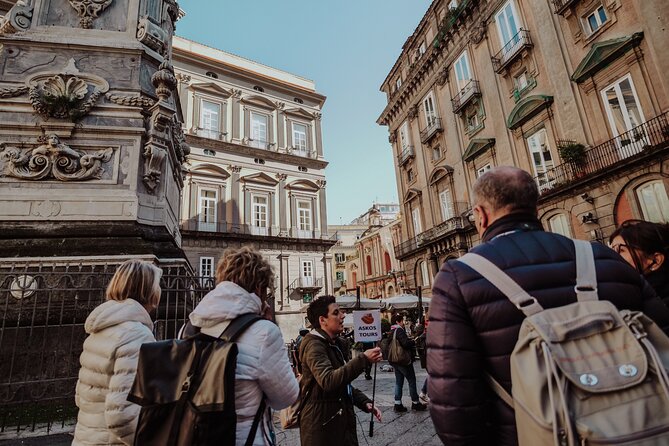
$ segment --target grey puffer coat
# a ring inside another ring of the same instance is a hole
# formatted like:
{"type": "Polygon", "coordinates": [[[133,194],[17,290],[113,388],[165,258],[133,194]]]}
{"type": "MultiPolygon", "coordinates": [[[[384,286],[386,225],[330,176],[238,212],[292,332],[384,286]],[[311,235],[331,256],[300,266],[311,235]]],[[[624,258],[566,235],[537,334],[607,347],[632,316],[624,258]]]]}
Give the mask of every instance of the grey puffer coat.
{"type": "MultiPolygon", "coordinates": [[[[510,359],[524,316],[500,291],[463,263],[451,259],[442,266],[434,281],[429,330],[427,334],[430,411],[438,435],[446,445],[517,445],[514,412],[493,394],[484,381],[484,373],[490,374],[511,393],[510,359]]],[[[575,250],[572,240],[557,234],[544,232],[536,218],[528,214],[513,214],[494,222],[484,235],[483,244],[471,249],[502,269],[545,308],[562,306],[577,301],[574,289],[576,279],[575,250]]],[[[611,301],[620,309],[641,310],[667,332],[669,328],[669,312],[644,279],[617,254],[603,244],[593,243],[599,298],[611,301]]]]}

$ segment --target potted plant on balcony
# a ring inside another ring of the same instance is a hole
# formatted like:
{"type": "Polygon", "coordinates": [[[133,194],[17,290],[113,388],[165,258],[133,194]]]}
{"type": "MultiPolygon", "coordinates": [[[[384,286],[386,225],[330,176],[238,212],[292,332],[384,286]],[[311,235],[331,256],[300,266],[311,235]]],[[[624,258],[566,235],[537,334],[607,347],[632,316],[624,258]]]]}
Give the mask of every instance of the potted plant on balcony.
{"type": "Polygon", "coordinates": [[[559,154],[563,161],[571,166],[576,177],[581,177],[584,173],[583,168],[586,161],[586,148],[582,143],[570,142],[559,147],[559,154]]]}

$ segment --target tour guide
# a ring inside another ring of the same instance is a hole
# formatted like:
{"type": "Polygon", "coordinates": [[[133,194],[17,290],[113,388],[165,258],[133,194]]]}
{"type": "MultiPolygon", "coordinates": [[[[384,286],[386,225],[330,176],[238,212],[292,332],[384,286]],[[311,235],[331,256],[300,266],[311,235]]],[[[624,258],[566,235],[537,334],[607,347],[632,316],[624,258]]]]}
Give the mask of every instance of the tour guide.
{"type": "Polygon", "coordinates": [[[334,296],[322,296],[312,301],[307,310],[307,318],[315,329],[302,339],[299,354],[302,366],[301,390],[302,406],[300,417],[300,437],[302,446],[320,445],[357,446],[356,422],[353,404],[367,413],[373,411],[377,419],[381,422],[381,412],[374,406],[369,398],[350,384],[363,371],[367,365],[382,360],[381,351],[378,347],[367,350],[346,363],[342,352],[336,342],[337,335],[343,332],[343,324],[345,312],[340,310],[334,296]]]}

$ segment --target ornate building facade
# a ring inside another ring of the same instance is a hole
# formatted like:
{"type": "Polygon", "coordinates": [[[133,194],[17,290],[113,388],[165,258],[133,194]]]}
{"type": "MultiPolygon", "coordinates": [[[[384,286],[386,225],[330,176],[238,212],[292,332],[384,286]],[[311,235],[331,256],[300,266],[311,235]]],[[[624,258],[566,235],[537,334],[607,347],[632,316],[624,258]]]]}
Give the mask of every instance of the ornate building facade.
{"type": "Polygon", "coordinates": [[[330,232],[336,233],[336,243],[330,250],[333,260],[333,282],[335,295],[356,294],[357,268],[357,263],[355,263],[358,257],[356,243],[360,237],[369,227],[365,224],[350,224],[346,225],[329,225],[330,232]]]}
{"type": "Polygon", "coordinates": [[[444,260],[461,255],[479,240],[469,220],[471,186],[477,177],[495,165],[514,165],[533,173],[540,190],[540,216],[546,229],[578,238],[605,240],[619,222],[632,218],[668,222],[669,111],[669,57],[663,49],[668,40],[669,3],[661,0],[628,1],[616,0],[556,0],[541,2],[522,0],[434,0],[405,46],[381,87],[389,102],[377,122],[389,129],[406,234],[395,248],[412,286],[423,286],[427,296],[432,278],[444,260]]]}
{"type": "Polygon", "coordinates": [[[181,219],[184,252],[202,276],[213,276],[217,262],[225,248],[252,245],[259,249],[273,265],[277,275],[274,290],[277,321],[287,339],[295,337],[304,320],[299,308],[319,294],[333,293],[332,272],[332,256],[328,251],[337,239],[327,230],[325,166],[321,130],[321,110],[326,98],[316,91],[314,82],[186,39],[175,37],[173,44],[174,63],[186,130],[186,139],[192,151],[186,166],[181,219]]]}

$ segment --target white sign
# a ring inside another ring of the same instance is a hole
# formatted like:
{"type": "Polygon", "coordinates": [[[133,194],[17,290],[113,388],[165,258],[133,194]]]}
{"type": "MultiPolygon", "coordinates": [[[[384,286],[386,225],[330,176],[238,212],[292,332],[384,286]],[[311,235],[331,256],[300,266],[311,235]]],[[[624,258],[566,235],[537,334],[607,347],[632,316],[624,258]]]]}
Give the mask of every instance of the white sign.
{"type": "Polygon", "coordinates": [[[363,311],[353,311],[354,326],[354,338],[356,342],[372,342],[382,340],[381,325],[381,317],[380,310],[367,310],[363,311]]]}

